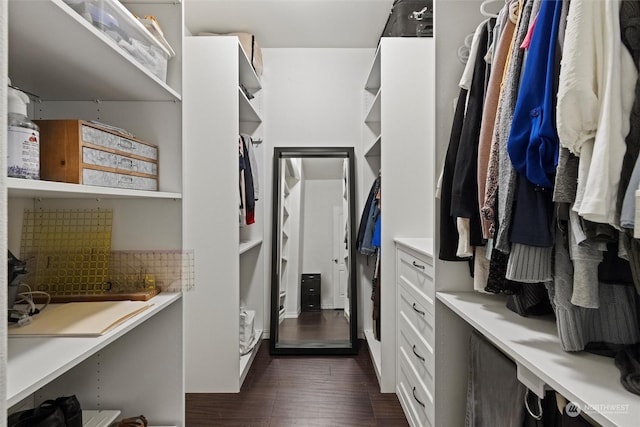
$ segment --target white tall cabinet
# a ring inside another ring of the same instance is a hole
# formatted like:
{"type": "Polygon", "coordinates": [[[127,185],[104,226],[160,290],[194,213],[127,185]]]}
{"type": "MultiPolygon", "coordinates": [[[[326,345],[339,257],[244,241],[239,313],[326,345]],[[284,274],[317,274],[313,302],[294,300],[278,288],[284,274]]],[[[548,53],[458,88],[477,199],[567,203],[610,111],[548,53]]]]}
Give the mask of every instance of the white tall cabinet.
{"type": "Polygon", "coordinates": [[[365,85],[365,124],[363,128],[363,142],[365,149],[365,158],[373,177],[381,171],[381,274],[379,283],[381,295],[380,317],[381,321],[380,341],[376,340],[373,333],[371,284],[364,280],[361,297],[364,314],[364,332],[379,380],[382,392],[396,392],[396,263],[394,238],[399,237],[433,237],[433,198],[434,136],[433,132],[435,96],[435,41],[431,38],[382,38],[365,85]]]}
{"type": "MultiPolygon", "coordinates": [[[[61,0],[17,1],[1,1],[3,24],[8,23],[8,37],[0,36],[0,52],[8,57],[8,67],[0,67],[3,105],[7,72],[13,84],[39,97],[39,101],[31,104],[28,114],[32,119],[55,119],[68,118],[99,121],[123,128],[159,146],[160,162],[159,191],[140,191],[8,178],[2,178],[2,194],[8,196],[0,214],[2,227],[2,284],[6,281],[6,245],[15,255],[20,254],[20,234],[24,209],[113,209],[114,215],[111,247],[115,250],[182,250],[182,244],[182,60],[183,6],[179,1],[159,0],[143,2],[123,2],[135,15],[156,15],[177,55],[169,63],[167,82],[161,80],[126,54],[110,38],[87,22],[61,0]]],[[[152,424],[184,426],[182,332],[183,304],[181,294],[166,292],[152,299],[153,307],[117,327],[114,331],[97,338],[8,338],[1,364],[6,410],[18,403],[35,406],[44,400],[75,393],[85,409],[119,409],[125,414],[145,414],[152,424]]],[[[6,116],[2,113],[2,175],[5,176],[6,116]]],[[[0,286],[3,308],[6,304],[7,285],[0,286]]]]}
{"type": "MultiPolygon", "coordinates": [[[[238,139],[240,133],[250,134],[258,141],[261,134],[261,84],[241,46],[237,37],[229,36],[185,37],[184,99],[183,103],[184,139],[187,144],[184,159],[184,205],[188,215],[184,222],[184,245],[195,250],[196,289],[185,296],[185,383],[187,392],[238,392],[260,343],[255,346],[253,351],[241,357],[239,349],[239,325],[240,307],[256,311],[255,322],[256,334],[261,336],[263,329],[265,291],[264,280],[263,229],[264,213],[262,195],[256,203],[256,224],[239,227],[239,200],[238,139]],[[255,97],[250,101],[240,88],[241,84],[255,97]]],[[[264,162],[260,143],[251,147],[255,152],[258,164],[254,166],[260,175],[261,195],[269,183],[263,178],[264,162]]]]}

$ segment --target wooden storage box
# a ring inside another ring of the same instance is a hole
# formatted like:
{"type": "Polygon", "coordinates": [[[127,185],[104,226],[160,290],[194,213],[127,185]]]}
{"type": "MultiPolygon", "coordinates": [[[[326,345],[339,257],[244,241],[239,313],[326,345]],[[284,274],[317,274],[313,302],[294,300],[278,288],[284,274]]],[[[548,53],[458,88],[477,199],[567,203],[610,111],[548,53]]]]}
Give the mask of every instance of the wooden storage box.
{"type": "Polygon", "coordinates": [[[158,147],[133,137],[94,123],[81,120],[35,120],[40,128],[40,178],[44,180],[100,186],[145,190],[158,190],[158,147]]]}

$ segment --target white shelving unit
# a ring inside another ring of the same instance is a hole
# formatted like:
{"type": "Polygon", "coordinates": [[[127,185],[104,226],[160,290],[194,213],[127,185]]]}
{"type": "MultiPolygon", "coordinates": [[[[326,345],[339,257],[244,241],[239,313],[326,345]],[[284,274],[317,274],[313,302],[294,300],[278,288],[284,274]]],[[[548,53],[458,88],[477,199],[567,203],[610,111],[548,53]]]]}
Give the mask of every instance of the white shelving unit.
{"type": "Polygon", "coordinates": [[[279,228],[280,232],[279,241],[279,258],[280,256],[279,277],[280,290],[279,297],[279,305],[284,308],[279,310],[279,322],[285,318],[287,310],[287,291],[292,284],[290,279],[291,274],[289,264],[289,257],[291,248],[290,233],[291,224],[289,211],[291,203],[292,186],[296,181],[296,177],[295,166],[292,160],[288,158],[284,160],[284,167],[281,168],[281,188],[283,188],[283,197],[280,204],[281,214],[279,215],[280,221],[279,228]]]}
{"type": "Polygon", "coordinates": [[[185,58],[184,101],[183,110],[185,150],[185,175],[183,202],[189,214],[189,221],[185,223],[184,234],[185,245],[196,250],[196,290],[185,296],[185,348],[187,348],[185,381],[187,393],[208,392],[238,392],[260,345],[263,331],[265,298],[263,241],[264,219],[264,158],[260,144],[252,144],[258,165],[251,165],[260,175],[261,195],[256,204],[256,224],[239,227],[239,202],[238,139],[241,132],[257,138],[261,135],[261,84],[236,36],[193,36],[184,39],[185,58]],[[240,357],[239,322],[240,306],[255,311],[255,327],[261,338],[251,353],[240,357]],[[249,100],[239,85],[243,86],[255,97],[249,100]]]}
{"type": "MultiPolygon", "coordinates": [[[[2,239],[13,253],[19,256],[21,245],[20,232],[24,209],[114,209],[112,244],[113,250],[182,250],[182,118],[181,111],[183,7],[180,2],[159,1],[139,3],[122,1],[135,15],[155,15],[162,23],[165,36],[176,52],[176,57],[169,61],[166,82],[161,80],[126,53],[106,35],[85,20],[61,0],[9,1],[5,3],[8,13],[8,39],[0,38],[0,52],[7,53],[8,67],[2,71],[3,83],[8,73],[13,85],[38,96],[40,101],[31,103],[28,114],[32,119],[72,119],[93,120],[120,127],[158,146],[160,157],[159,191],[153,192],[9,178],[2,179],[2,192],[8,196],[7,209],[0,214],[9,231],[2,239]]],[[[14,404],[36,405],[45,400],[64,395],[76,394],[85,408],[115,408],[131,413],[143,413],[153,424],[184,426],[182,294],[161,293],[150,301],[154,306],[99,338],[8,338],[7,343],[7,361],[1,368],[7,379],[5,404],[8,412],[14,404]]],[[[2,147],[6,146],[6,133],[1,132],[2,147]]],[[[6,299],[6,286],[2,286],[2,296],[6,299]]],[[[6,252],[2,252],[2,260],[6,263],[6,252]]]]}
{"type": "Polygon", "coordinates": [[[434,185],[432,176],[434,152],[434,72],[435,44],[432,38],[382,38],[365,83],[363,139],[365,159],[370,169],[371,176],[376,176],[380,169],[382,176],[382,226],[381,253],[389,256],[382,256],[381,271],[381,341],[374,339],[372,315],[371,287],[365,284],[361,297],[364,320],[364,332],[380,384],[381,392],[396,392],[396,298],[394,285],[395,279],[395,248],[394,239],[398,236],[433,237],[432,196],[429,195],[434,185]]]}
{"type": "Polygon", "coordinates": [[[519,370],[523,368],[533,373],[538,380],[557,391],[570,401],[585,409],[585,413],[595,421],[604,426],[629,426],[636,425],[640,419],[640,399],[635,395],[625,390],[620,383],[620,374],[611,358],[583,352],[571,353],[562,350],[554,318],[522,317],[506,308],[506,298],[493,295],[485,295],[472,292],[437,292],[437,298],[449,308],[486,337],[498,348],[515,362],[519,370]],[[598,409],[607,405],[617,405],[618,410],[602,411],[598,409]]]}

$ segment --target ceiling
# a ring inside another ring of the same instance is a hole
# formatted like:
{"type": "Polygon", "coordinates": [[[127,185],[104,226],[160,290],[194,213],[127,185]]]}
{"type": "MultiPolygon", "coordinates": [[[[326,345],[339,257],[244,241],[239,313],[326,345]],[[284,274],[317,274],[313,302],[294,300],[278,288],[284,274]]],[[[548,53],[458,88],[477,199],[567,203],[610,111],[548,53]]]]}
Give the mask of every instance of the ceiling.
{"type": "Polygon", "coordinates": [[[390,12],[393,0],[184,0],[186,26],[194,36],[200,32],[249,32],[255,34],[257,43],[263,48],[375,48],[390,12]]]}

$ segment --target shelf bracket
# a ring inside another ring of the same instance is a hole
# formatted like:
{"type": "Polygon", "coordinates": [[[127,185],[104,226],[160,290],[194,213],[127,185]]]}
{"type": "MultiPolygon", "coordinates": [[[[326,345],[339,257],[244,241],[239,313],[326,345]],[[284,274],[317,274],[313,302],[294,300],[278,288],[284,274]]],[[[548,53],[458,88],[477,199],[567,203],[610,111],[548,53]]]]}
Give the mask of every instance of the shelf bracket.
{"type": "Polygon", "coordinates": [[[541,399],[543,399],[545,395],[545,391],[551,389],[548,385],[535,374],[530,370],[524,366],[516,362],[517,366],[517,379],[531,391],[537,395],[541,399]]]}

